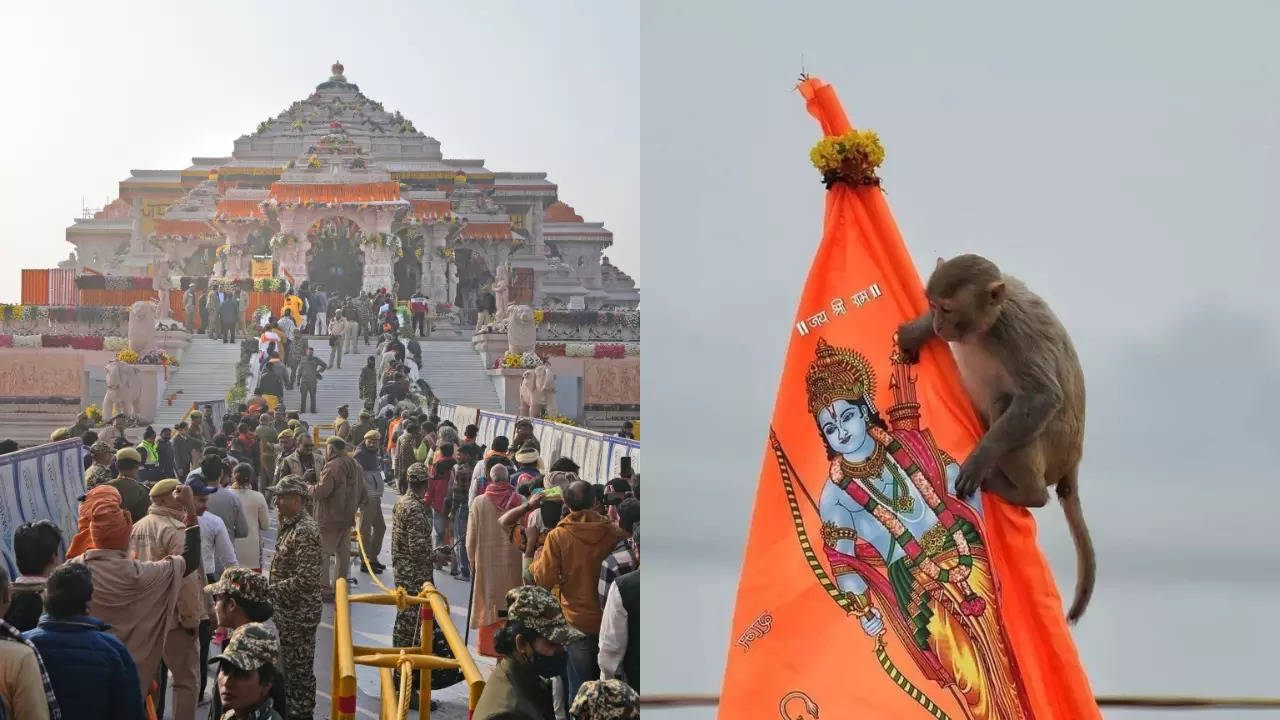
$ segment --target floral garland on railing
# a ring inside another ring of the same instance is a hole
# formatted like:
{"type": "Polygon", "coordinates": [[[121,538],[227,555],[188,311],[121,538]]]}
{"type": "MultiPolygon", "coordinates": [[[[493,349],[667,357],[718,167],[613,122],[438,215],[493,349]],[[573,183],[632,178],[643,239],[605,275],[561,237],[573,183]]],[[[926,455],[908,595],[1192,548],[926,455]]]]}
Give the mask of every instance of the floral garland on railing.
{"type": "Polygon", "coordinates": [[[626,357],[638,357],[640,353],[640,344],[633,343],[538,343],[536,347],[537,354],[543,357],[568,357],[602,359],[620,359],[626,357]]]}
{"type": "Polygon", "coordinates": [[[44,320],[52,322],[72,322],[95,323],[105,321],[122,321],[127,319],[129,311],[128,307],[116,306],[56,306],[0,304],[0,321],[27,321],[44,320]]]}
{"type": "Polygon", "coordinates": [[[151,277],[141,276],[133,277],[121,276],[83,275],[75,278],[76,288],[82,290],[153,290],[153,282],[151,277]]]}
{"type": "Polygon", "coordinates": [[[617,311],[613,312],[585,311],[568,311],[542,310],[534,310],[534,324],[559,323],[575,325],[620,325],[636,328],[640,326],[640,311],[617,311]]]}
{"type": "Polygon", "coordinates": [[[810,153],[811,162],[819,170],[828,189],[838,182],[845,182],[855,186],[880,186],[880,179],[875,173],[884,160],[885,152],[877,134],[871,130],[851,130],[839,136],[825,137],[814,146],[810,153]]]}

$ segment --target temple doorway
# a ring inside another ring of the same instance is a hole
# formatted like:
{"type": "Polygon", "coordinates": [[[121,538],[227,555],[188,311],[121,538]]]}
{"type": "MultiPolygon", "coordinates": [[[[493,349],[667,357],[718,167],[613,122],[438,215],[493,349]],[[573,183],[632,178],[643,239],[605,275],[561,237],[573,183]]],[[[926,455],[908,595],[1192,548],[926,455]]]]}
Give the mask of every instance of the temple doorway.
{"type": "Polygon", "coordinates": [[[308,255],[308,278],[310,287],[320,286],[329,292],[344,296],[357,296],[361,290],[363,271],[363,253],[359,245],[364,234],[355,223],[345,218],[332,218],[320,222],[310,230],[311,245],[308,255]]]}
{"type": "MultiPolygon", "coordinates": [[[[399,289],[399,300],[408,300],[414,292],[422,288],[422,271],[421,250],[423,246],[423,237],[418,234],[406,237],[408,233],[396,232],[401,242],[401,255],[396,261],[393,268],[394,279],[399,289]]],[[[438,298],[432,298],[432,302],[438,302],[438,298]]]]}
{"type": "Polygon", "coordinates": [[[478,253],[468,249],[458,248],[455,253],[456,283],[454,297],[447,300],[459,309],[459,315],[464,323],[474,323],[477,311],[485,289],[492,283],[493,277],[483,257],[478,253]]]}

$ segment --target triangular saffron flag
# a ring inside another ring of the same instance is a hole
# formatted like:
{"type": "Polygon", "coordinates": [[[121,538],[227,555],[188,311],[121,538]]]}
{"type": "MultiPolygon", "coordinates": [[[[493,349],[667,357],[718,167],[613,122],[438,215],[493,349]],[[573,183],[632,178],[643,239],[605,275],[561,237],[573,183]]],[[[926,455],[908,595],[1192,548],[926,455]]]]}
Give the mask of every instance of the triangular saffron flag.
{"type": "Polygon", "coordinates": [[[764,717],[899,720],[914,718],[1004,720],[1084,720],[1101,717],[1065,622],[1065,613],[1047,562],[1038,547],[1032,514],[985,492],[964,501],[954,496],[955,472],[981,432],[948,348],[938,341],[925,348],[918,364],[907,364],[896,351],[896,328],[926,310],[923,287],[873,172],[884,154],[874,133],[853,131],[831,86],[807,77],[799,88],[827,138],[812,154],[828,183],[823,237],[804,288],[777,398],[739,587],[718,717],[724,720],[764,717]]]}

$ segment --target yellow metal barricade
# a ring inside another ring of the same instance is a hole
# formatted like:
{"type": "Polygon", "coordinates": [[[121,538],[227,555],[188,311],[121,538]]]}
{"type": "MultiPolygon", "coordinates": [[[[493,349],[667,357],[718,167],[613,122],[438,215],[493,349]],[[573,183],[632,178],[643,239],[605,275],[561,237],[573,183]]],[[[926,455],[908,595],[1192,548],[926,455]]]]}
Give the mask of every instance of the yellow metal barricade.
{"type": "Polygon", "coordinates": [[[312,430],[313,441],[318,447],[320,443],[320,431],[323,430],[333,431],[335,429],[335,425],[331,423],[325,423],[323,424],[316,424],[311,426],[312,430]]]}
{"type": "MultiPolygon", "coordinates": [[[[460,670],[469,689],[468,709],[473,711],[484,688],[484,679],[452,621],[447,600],[430,582],[424,583],[417,595],[410,595],[401,588],[389,589],[374,575],[370,575],[383,592],[350,596],[346,579],[338,579],[335,589],[335,599],[331,717],[335,720],[354,720],[356,711],[356,685],[355,666],[379,667],[381,696],[380,720],[407,720],[413,673],[419,674],[419,718],[430,718],[430,670],[435,669],[455,669],[460,670]],[[420,608],[420,645],[413,647],[379,648],[353,645],[350,615],[350,603],[360,603],[420,608]],[[437,621],[454,658],[442,658],[432,654],[434,628],[437,621]],[[392,669],[400,670],[400,684],[396,687],[393,678],[392,669]]],[[[357,533],[361,558],[368,561],[361,539],[357,533]]]]}

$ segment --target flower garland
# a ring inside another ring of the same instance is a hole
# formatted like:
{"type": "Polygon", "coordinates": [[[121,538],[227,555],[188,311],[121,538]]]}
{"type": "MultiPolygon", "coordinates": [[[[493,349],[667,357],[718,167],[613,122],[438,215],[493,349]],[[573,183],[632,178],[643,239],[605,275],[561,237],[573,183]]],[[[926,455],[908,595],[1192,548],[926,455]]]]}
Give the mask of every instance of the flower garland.
{"type": "Polygon", "coordinates": [[[295,244],[298,240],[295,236],[281,232],[273,235],[268,242],[269,247],[274,250],[289,245],[295,244]]]}
{"type": "Polygon", "coordinates": [[[605,312],[584,310],[578,311],[534,310],[534,318],[535,324],[558,323],[581,326],[586,325],[619,325],[636,328],[640,326],[640,311],[623,311],[605,312]]]}
{"type": "Polygon", "coordinates": [[[101,424],[104,417],[102,411],[95,402],[86,407],[83,411],[93,425],[101,424]]]}
{"type": "Polygon", "coordinates": [[[370,246],[385,247],[395,252],[398,257],[402,256],[402,242],[399,236],[389,233],[375,233],[364,237],[360,241],[361,246],[370,246]]]}
{"type": "Polygon", "coordinates": [[[547,421],[558,424],[577,427],[577,423],[573,420],[562,415],[556,415],[556,416],[544,418],[547,421]]]}
{"type": "Polygon", "coordinates": [[[131,349],[124,349],[118,353],[115,360],[129,364],[138,364],[139,356],[137,352],[131,349]]]}
{"type": "Polygon", "coordinates": [[[253,287],[255,291],[264,292],[280,292],[283,288],[284,284],[282,279],[276,278],[257,278],[253,280],[253,287]]]}
{"type": "Polygon", "coordinates": [[[828,189],[840,181],[856,186],[878,186],[881,180],[875,173],[884,160],[885,152],[877,134],[871,130],[852,130],[842,135],[822,138],[810,151],[811,162],[821,174],[828,189]]]}
{"type": "Polygon", "coordinates": [[[273,313],[267,305],[261,305],[252,312],[252,317],[256,323],[260,323],[264,317],[268,317],[273,313]]]}
{"type": "Polygon", "coordinates": [[[538,349],[541,354],[552,356],[563,356],[579,358],[606,359],[621,359],[628,356],[640,356],[639,344],[607,343],[569,343],[567,344],[539,344],[538,349]]]}
{"type": "Polygon", "coordinates": [[[543,365],[543,360],[534,352],[530,351],[522,354],[506,353],[502,359],[495,362],[495,369],[501,368],[510,369],[532,369],[543,365]]]}

